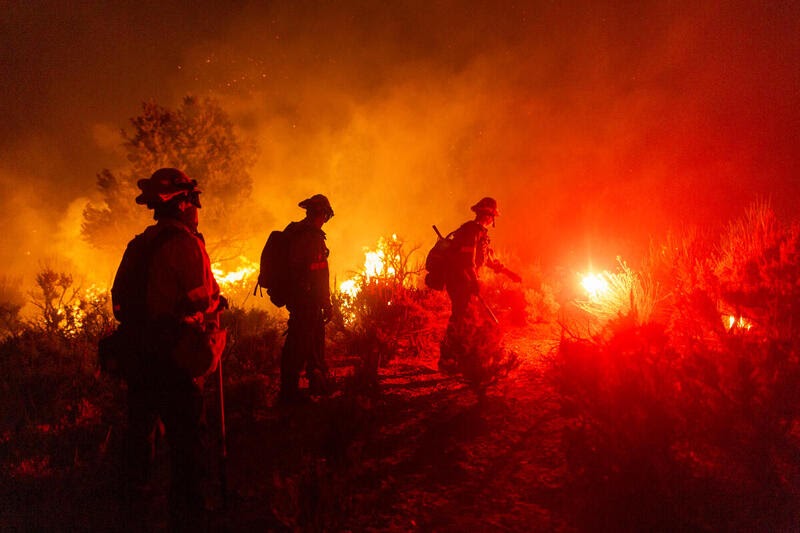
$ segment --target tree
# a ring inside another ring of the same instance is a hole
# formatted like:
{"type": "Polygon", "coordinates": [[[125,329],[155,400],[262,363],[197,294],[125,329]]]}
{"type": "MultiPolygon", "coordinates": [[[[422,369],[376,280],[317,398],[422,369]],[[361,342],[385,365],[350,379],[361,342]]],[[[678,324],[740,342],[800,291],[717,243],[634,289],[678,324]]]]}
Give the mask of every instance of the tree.
{"type": "Polygon", "coordinates": [[[99,248],[119,247],[130,239],[134,233],[141,230],[149,215],[141,206],[135,204],[134,199],[139,192],[137,180],[148,177],[157,169],[163,167],[177,167],[199,182],[202,203],[201,226],[206,229],[213,228],[210,248],[230,249],[241,239],[248,226],[246,222],[252,183],[249,172],[255,160],[254,144],[238,136],[228,116],[215,100],[186,96],[177,110],[171,110],[152,102],[145,102],[142,107],[142,114],[130,120],[134,130],[121,132],[130,165],[115,173],[106,168],[97,175],[97,186],[104,200],[99,206],[89,202],[84,210],[83,236],[92,245],[99,248]]]}

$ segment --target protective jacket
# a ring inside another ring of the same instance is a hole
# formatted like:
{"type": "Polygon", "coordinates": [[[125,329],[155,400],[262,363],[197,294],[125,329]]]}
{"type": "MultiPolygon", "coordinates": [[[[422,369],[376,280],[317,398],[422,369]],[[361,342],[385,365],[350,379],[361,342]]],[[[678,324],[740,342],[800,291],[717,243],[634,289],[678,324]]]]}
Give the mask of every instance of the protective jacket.
{"type": "Polygon", "coordinates": [[[209,314],[218,310],[220,289],[213,275],[202,235],[194,233],[180,222],[166,220],[155,225],[173,225],[180,231],[175,231],[169,239],[169,246],[160,246],[155,250],[149,269],[147,297],[147,314],[157,321],[164,319],[169,320],[180,320],[186,317],[201,314],[209,314]]]}
{"type": "Polygon", "coordinates": [[[503,270],[503,264],[495,258],[494,253],[490,246],[490,241],[487,229],[476,221],[472,220],[463,224],[453,233],[454,247],[453,263],[446,283],[451,287],[460,285],[472,287],[477,287],[478,269],[484,265],[496,271],[503,270]]]}
{"type": "Polygon", "coordinates": [[[331,305],[330,295],[328,262],[329,250],[325,243],[326,236],[324,231],[314,226],[307,220],[296,222],[291,222],[284,230],[288,237],[288,259],[289,277],[291,289],[287,306],[290,312],[300,306],[308,306],[317,309],[329,309],[331,305]]]}
{"type": "Polygon", "coordinates": [[[210,263],[202,236],[193,232],[183,223],[170,219],[162,219],[134,238],[128,245],[117,272],[112,289],[112,302],[114,314],[123,327],[150,331],[154,326],[171,327],[191,316],[202,320],[203,315],[215,312],[219,304],[220,290],[211,270],[210,263]]]}

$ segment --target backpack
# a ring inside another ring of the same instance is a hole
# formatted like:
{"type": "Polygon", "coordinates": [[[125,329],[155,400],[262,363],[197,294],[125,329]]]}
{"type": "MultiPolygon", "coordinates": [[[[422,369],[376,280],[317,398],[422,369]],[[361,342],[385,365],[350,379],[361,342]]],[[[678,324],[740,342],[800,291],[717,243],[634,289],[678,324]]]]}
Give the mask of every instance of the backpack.
{"type": "Polygon", "coordinates": [[[170,228],[164,228],[155,236],[140,234],[130,241],[126,249],[123,262],[117,272],[112,289],[112,301],[121,308],[115,314],[120,323],[116,328],[98,341],[98,363],[101,370],[112,377],[119,379],[127,379],[137,372],[140,364],[139,357],[142,345],[142,333],[146,319],[147,274],[149,270],[149,264],[154,253],[176,231],[170,228]]]}
{"type": "Polygon", "coordinates": [[[122,324],[138,327],[145,323],[147,311],[146,297],[150,264],[155,252],[171,238],[182,231],[170,226],[166,226],[153,235],[146,232],[138,235],[128,243],[125,254],[115,277],[111,292],[113,302],[120,307],[119,313],[116,317],[122,324]]]}
{"type": "Polygon", "coordinates": [[[266,289],[272,303],[278,307],[283,307],[287,303],[289,287],[289,272],[288,257],[289,237],[286,231],[274,230],[269,235],[261,254],[260,263],[260,270],[258,278],[258,285],[266,289]]]}
{"type": "Polygon", "coordinates": [[[438,238],[435,244],[428,253],[426,257],[425,266],[427,273],[425,277],[425,283],[427,287],[436,290],[444,290],[446,273],[452,262],[452,258],[454,250],[453,231],[444,238],[439,232],[435,225],[433,227],[437,234],[438,238]]]}

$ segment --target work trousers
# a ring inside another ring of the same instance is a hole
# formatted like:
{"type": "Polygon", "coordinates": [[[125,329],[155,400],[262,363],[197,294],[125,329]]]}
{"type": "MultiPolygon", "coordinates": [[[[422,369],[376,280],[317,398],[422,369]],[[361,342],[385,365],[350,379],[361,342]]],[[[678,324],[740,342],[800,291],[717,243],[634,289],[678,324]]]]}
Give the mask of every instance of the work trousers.
{"type": "Polygon", "coordinates": [[[155,453],[155,440],[159,418],[163,423],[170,453],[171,477],[169,495],[170,527],[174,530],[191,530],[202,525],[204,506],[202,486],[206,468],[206,432],[204,399],[201,388],[186,374],[176,369],[153,368],[152,370],[129,381],[128,394],[127,478],[130,489],[145,485],[148,480],[155,453]]]}
{"type": "Polygon", "coordinates": [[[281,360],[281,395],[290,396],[297,393],[300,375],[304,367],[311,387],[318,386],[324,387],[326,383],[314,383],[316,379],[325,380],[327,376],[327,366],[325,360],[325,326],[321,308],[312,306],[291,306],[286,339],[282,349],[281,360]]]}
{"type": "Polygon", "coordinates": [[[460,278],[456,280],[450,279],[445,287],[451,303],[451,314],[449,318],[444,339],[440,342],[440,361],[457,361],[464,349],[466,321],[469,307],[473,294],[470,284],[460,278]]]}

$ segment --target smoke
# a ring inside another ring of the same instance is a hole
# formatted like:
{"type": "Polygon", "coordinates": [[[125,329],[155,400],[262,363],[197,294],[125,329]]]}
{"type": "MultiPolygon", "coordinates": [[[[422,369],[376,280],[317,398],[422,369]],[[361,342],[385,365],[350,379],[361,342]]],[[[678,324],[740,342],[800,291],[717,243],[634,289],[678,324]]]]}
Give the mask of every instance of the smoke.
{"type": "MultiPolygon", "coordinates": [[[[473,215],[468,207],[484,196],[497,197],[502,213],[492,234],[495,246],[523,263],[539,261],[580,270],[586,261],[613,263],[617,255],[635,256],[651,238],[680,225],[722,225],[758,197],[772,198],[777,211],[790,213],[797,194],[800,79],[798,72],[800,9],[796,4],[717,4],[643,2],[620,9],[612,2],[421,2],[383,3],[353,1],[331,4],[320,2],[210,4],[186,10],[173,6],[131,4],[69,13],[55,2],[40,12],[17,5],[3,29],[5,54],[15,51],[3,85],[10,99],[2,105],[2,185],[13,193],[4,195],[1,222],[7,231],[0,255],[10,272],[30,275],[41,254],[64,254],[80,268],[101,261],[82,246],[76,232],[80,201],[93,195],[96,172],[126,164],[114,136],[147,98],[172,107],[187,93],[216,97],[243,134],[256,140],[260,155],[252,174],[262,233],[247,241],[247,254],[256,260],[268,232],[304,215],[296,204],[316,192],[328,195],[337,214],[326,226],[332,266],[340,279],[363,260],[363,249],[392,232],[427,249],[434,241],[431,223],[448,232],[473,215]],[[54,241],[45,228],[62,228],[54,241]]],[[[114,265],[125,243],[104,264],[114,265]]]]}

